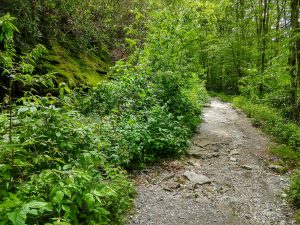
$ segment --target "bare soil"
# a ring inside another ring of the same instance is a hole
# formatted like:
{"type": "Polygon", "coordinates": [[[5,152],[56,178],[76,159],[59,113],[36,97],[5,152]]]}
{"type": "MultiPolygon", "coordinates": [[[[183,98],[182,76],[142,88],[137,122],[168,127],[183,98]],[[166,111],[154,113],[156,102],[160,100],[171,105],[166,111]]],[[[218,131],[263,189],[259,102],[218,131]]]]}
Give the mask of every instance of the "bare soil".
{"type": "Polygon", "coordinates": [[[250,121],[239,111],[232,108],[229,103],[225,103],[213,98],[210,105],[204,109],[204,121],[193,138],[189,157],[173,161],[168,161],[139,172],[135,177],[136,187],[138,194],[135,203],[137,207],[126,224],[131,225],[235,225],[284,225],[297,224],[293,219],[293,211],[286,202],[284,190],[288,187],[288,177],[271,169],[268,152],[271,141],[257,129],[252,126],[250,121]],[[190,172],[199,177],[195,181],[186,175],[190,172]]]}

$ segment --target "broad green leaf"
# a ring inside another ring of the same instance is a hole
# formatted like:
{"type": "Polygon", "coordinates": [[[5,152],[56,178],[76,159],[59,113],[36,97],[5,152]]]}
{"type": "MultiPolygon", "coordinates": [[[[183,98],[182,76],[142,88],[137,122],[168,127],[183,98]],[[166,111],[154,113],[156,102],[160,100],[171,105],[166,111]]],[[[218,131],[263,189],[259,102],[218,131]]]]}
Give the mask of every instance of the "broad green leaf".
{"type": "Polygon", "coordinates": [[[26,204],[26,206],[28,206],[30,208],[38,209],[46,207],[49,203],[45,202],[35,201],[33,201],[26,204]]]}
{"type": "Polygon", "coordinates": [[[9,219],[13,224],[14,225],[24,225],[26,221],[26,214],[22,213],[24,212],[18,211],[14,211],[10,213],[8,213],[8,217],[9,219]]]}

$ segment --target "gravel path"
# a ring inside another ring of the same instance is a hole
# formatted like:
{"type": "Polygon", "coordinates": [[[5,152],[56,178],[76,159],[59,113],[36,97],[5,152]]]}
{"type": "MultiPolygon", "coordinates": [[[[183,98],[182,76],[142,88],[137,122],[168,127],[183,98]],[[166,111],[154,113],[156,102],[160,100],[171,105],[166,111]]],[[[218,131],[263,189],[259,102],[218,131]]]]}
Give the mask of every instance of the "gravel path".
{"type": "Polygon", "coordinates": [[[270,141],[260,131],[253,127],[247,118],[240,112],[232,108],[229,104],[213,99],[209,107],[204,109],[204,121],[199,128],[197,134],[193,137],[190,152],[190,157],[179,160],[165,162],[161,165],[152,167],[140,172],[135,177],[138,196],[136,200],[136,207],[135,211],[126,224],[130,225],[263,225],[281,225],[296,224],[292,218],[292,211],[284,200],[285,195],[283,191],[288,186],[288,178],[275,172],[269,165],[267,150],[270,141]]]}

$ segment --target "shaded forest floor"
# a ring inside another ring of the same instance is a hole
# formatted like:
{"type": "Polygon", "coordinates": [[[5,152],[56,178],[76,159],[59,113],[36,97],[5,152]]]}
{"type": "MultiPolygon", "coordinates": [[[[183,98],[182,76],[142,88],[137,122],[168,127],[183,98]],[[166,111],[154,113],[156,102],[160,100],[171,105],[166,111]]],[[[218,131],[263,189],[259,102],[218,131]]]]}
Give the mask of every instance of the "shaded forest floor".
{"type": "Polygon", "coordinates": [[[139,224],[144,225],[148,224],[155,225],[232,225],[252,225],[257,224],[266,225],[277,224],[281,225],[296,224],[292,217],[293,211],[286,202],[284,189],[288,187],[288,177],[276,172],[279,168],[270,164],[272,158],[268,154],[268,147],[272,144],[270,140],[258,130],[254,128],[244,114],[232,108],[229,103],[224,103],[212,98],[211,104],[204,111],[204,121],[193,138],[190,150],[190,157],[179,160],[165,162],[160,165],[151,167],[137,173],[134,177],[138,194],[135,211],[128,221],[127,225],[139,224]]]}

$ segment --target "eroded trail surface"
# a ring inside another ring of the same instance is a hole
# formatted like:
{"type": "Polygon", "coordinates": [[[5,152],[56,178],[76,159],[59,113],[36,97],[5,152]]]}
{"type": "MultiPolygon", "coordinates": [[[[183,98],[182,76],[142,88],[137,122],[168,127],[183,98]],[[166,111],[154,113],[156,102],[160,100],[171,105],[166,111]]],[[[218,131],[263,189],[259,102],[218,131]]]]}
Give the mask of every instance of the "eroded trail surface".
{"type": "Polygon", "coordinates": [[[284,190],[288,184],[287,176],[277,174],[274,169],[269,167],[267,152],[269,141],[262,133],[252,126],[248,119],[241,113],[231,108],[230,104],[221,102],[214,98],[204,112],[204,121],[194,137],[190,152],[190,157],[181,160],[165,162],[161,165],[149,168],[139,173],[136,177],[138,196],[136,200],[136,210],[127,225],[137,224],[142,225],[252,225],[262,225],[277,224],[281,225],[296,224],[292,219],[292,211],[284,200],[284,190]]]}

